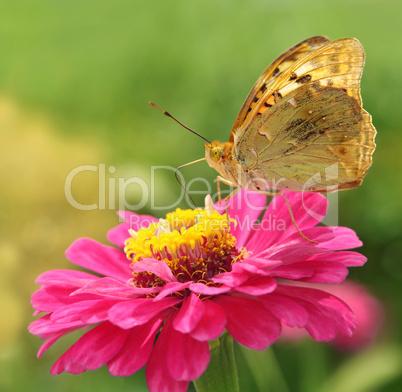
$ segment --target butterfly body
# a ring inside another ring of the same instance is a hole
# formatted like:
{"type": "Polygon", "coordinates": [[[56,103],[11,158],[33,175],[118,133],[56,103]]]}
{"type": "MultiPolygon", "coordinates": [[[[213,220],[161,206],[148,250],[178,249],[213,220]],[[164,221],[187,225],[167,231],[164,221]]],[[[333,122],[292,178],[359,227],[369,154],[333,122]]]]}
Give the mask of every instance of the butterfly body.
{"type": "Polygon", "coordinates": [[[376,132],[371,122],[371,116],[361,108],[360,80],[364,63],[364,50],[356,39],[344,39],[331,42],[326,37],[313,37],[291,48],[271,64],[257,81],[243,105],[233,126],[228,143],[212,142],[205,145],[207,163],[219,172],[221,181],[231,186],[260,191],[280,190],[326,192],[354,188],[360,185],[371,163],[371,156],[375,147],[374,139],[376,132]]]}

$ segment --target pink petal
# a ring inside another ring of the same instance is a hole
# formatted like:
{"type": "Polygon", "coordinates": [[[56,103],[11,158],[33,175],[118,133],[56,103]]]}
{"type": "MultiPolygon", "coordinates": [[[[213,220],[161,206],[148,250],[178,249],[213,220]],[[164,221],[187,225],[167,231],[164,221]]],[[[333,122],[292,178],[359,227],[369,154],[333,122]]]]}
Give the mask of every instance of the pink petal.
{"type": "Polygon", "coordinates": [[[145,365],[148,359],[154,344],[155,337],[166,315],[166,314],[154,319],[143,325],[132,328],[123,347],[117,355],[113,359],[108,362],[108,369],[112,375],[122,377],[131,375],[137,371],[145,365]]]}
{"type": "Polygon", "coordinates": [[[254,278],[258,278],[268,275],[268,273],[253,264],[249,263],[247,258],[247,262],[241,263],[234,263],[231,272],[223,273],[215,276],[212,280],[215,283],[223,284],[232,287],[237,287],[243,284],[247,284],[248,281],[254,278]]]}
{"type": "Polygon", "coordinates": [[[53,367],[51,371],[52,374],[58,374],[63,370],[69,373],[75,373],[78,365],[78,369],[94,370],[102,366],[114,357],[122,348],[128,336],[129,332],[121,329],[108,322],[103,322],[82,336],[63,356],[63,363],[53,367]]]}
{"type": "Polygon", "coordinates": [[[183,300],[176,297],[168,297],[158,301],[151,299],[144,299],[142,298],[120,302],[111,308],[108,313],[110,321],[114,324],[119,326],[120,328],[127,329],[146,323],[163,311],[176,305],[183,300]]]}
{"type": "Polygon", "coordinates": [[[90,300],[88,301],[83,301],[73,304],[65,306],[57,310],[51,314],[51,320],[56,323],[68,323],[76,321],[81,321],[86,324],[93,324],[98,323],[107,319],[107,313],[109,309],[119,301],[117,300],[90,300]]]}
{"type": "Polygon", "coordinates": [[[182,305],[177,315],[174,320],[173,325],[174,329],[180,332],[184,333],[188,333],[192,331],[196,327],[200,320],[203,314],[203,308],[202,301],[192,292],[189,296],[184,297],[182,305]]]}
{"type": "Polygon", "coordinates": [[[42,312],[51,312],[67,304],[76,302],[77,298],[71,298],[70,296],[72,292],[86,284],[95,281],[99,278],[89,274],[78,271],[60,270],[53,270],[40,275],[37,280],[37,282],[42,284],[42,288],[38,290],[32,295],[31,300],[32,306],[36,310],[35,314],[42,312]]]}
{"type": "Polygon", "coordinates": [[[147,384],[150,392],[186,392],[188,387],[189,381],[179,381],[174,379],[168,369],[168,363],[169,359],[168,352],[169,346],[171,341],[169,332],[174,331],[171,325],[171,317],[168,317],[154,346],[146,366],[146,374],[147,384]]]}
{"type": "Polygon", "coordinates": [[[102,275],[115,278],[123,282],[125,282],[133,276],[129,266],[130,262],[126,257],[124,252],[118,249],[109,246],[103,245],[91,239],[84,238],[80,238],[73,243],[66,251],[66,256],[71,262],[98,273],[102,275]]]}
{"type": "Polygon", "coordinates": [[[263,350],[278,339],[281,329],[281,325],[278,319],[258,301],[246,298],[237,297],[226,295],[222,295],[212,300],[222,306],[226,314],[227,318],[226,328],[235,340],[249,348],[257,350],[263,350]]]}
{"type": "Polygon", "coordinates": [[[328,318],[324,317],[319,310],[312,305],[308,303],[304,303],[303,305],[309,314],[309,322],[305,328],[312,338],[318,342],[329,341],[335,338],[336,334],[336,329],[334,323],[328,318]]]}
{"type": "Polygon", "coordinates": [[[194,339],[201,341],[210,341],[216,339],[221,335],[224,330],[226,323],[226,315],[224,311],[221,306],[208,299],[202,300],[203,310],[202,316],[199,322],[196,327],[192,330],[191,335],[194,339]]]}
{"type": "Polygon", "coordinates": [[[279,260],[275,260],[270,258],[265,258],[253,257],[251,256],[247,258],[243,264],[249,264],[254,266],[260,270],[264,271],[265,273],[269,275],[269,271],[275,267],[283,264],[283,261],[279,260]]]}
{"type": "Polygon", "coordinates": [[[118,246],[123,249],[125,240],[130,237],[129,230],[130,229],[137,231],[143,227],[148,227],[152,223],[158,222],[158,219],[148,215],[138,215],[134,213],[127,211],[119,211],[119,215],[127,221],[119,225],[112,229],[107,233],[107,237],[110,242],[118,246]]]}
{"type": "Polygon", "coordinates": [[[327,341],[333,339],[338,331],[343,334],[349,336],[353,333],[356,323],[353,313],[347,305],[338,298],[324,291],[303,287],[279,285],[275,293],[290,297],[295,301],[306,309],[309,314],[309,322],[306,329],[315,340],[320,341],[327,341]]]}
{"type": "Polygon", "coordinates": [[[165,261],[148,258],[145,258],[140,261],[133,264],[132,269],[135,272],[150,272],[154,274],[166,282],[176,282],[177,280],[173,274],[171,270],[165,261]]]}
{"type": "Polygon", "coordinates": [[[108,241],[122,249],[124,249],[126,240],[131,237],[130,233],[129,232],[129,228],[130,228],[128,223],[122,223],[107,232],[107,237],[108,241]]]}
{"type": "Polygon", "coordinates": [[[248,276],[246,273],[240,272],[242,273],[238,273],[231,271],[233,272],[223,273],[218,275],[212,278],[212,281],[217,284],[222,284],[231,288],[236,287],[248,281],[248,276]]]}
{"type": "Polygon", "coordinates": [[[40,348],[37,355],[37,358],[40,358],[55,342],[63,336],[74,331],[76,329],[66,329],[57,333],[48,339],[40,348]]]}
{"type": "Polygon", "coordinates": [[[192,283],[189,287],[189,288],[192,292],[196,294],[200,294],[208,296],[212,296],[222,294],[231,290],[231,288],[227,286],[223,285],[219,287],[209,286],[203,283],[192,283]]]}
{"type": "MultiPolygon", "coordinates": [[[[305,192],[301,193],[297,192],[285,192],[288,198],[294,218],[300,229],[313,227],[322,221],[327,213],[328,205],[328,201],[322,194],[305,192]]],[[[286,208],[287,212],[282,209],[282,213],[284,212],[283,218],[287,218],[289,224],[296,230],[291,221],[289,211],[285,203],[284,207],[286,208]]]]}
{"type": "Polygon", "coordinates": [[[31,299],[32,307],[38,311],[35,314],[42,312],[52,312],[56,310],[65,305],[77,302],[77,299],[73,297],[70,297],[71,290],[66,289],[62,286],[58,287],[49,287],[41,289],[32,294],[31,299]]]}
{"type": "Polygon", "coordinates": [[[118,211],[118,215],[127,223],[129,224],[129,228],[134,230],[137,231],[141,228],[143,227],[148,228],[151,224],[160,221],[158,220],[159,219],[149,215],[139,215],[133,212],[129,211],[124,211],[120,210],[122,211],[118,211]]]}
{"type": "Polygon", "coordinates": [[[337,252],[328,252],[320,254],[315,255],[310,257],[309,260],[320,261],[331,261],[335,262],[340,263],[347,267],[351,267],[362,266],[367,261],[366,257],[359,253],[351,251],[339,251],[337,252]]]}
{"type": "Polygon", "coordinates": [[[305,228],[302,232],[306,239],[297,231],[291,234],[275,245],[276,247],[281,245],[286,246],[290,244],[294,246],[294,245],[298,244],[303,245],[308,245],[320,246],[321,243],[327,242],[333,240],[335,237],[334,231],[332,227],[316,226],[317,227],[305,228]],[[318,245],[313,244],[310,241],[318,242],[318,245]],[[311,241],[306,240],[307,237],[311,241]]]}
{"type": "Polygon", "coordinates": [[[68,329],[74,329],[79,328],[85,325],[82,321],[78,320],[79,321],[74,321],[67,323],[54,323],[50,318],[50,314],[48,314],[32,322],[28,327],[29,332],[34,335],[39,335],[43,338],[47,338],[55,334],[68,329]]]}
{"type": "Polygon", "coordinates": [[[329,261],[319,261],[316,260],[312,261],[299,262],[294,264],[281,266],[271,270],[271,276],[279,278],[288,279],[299,280],[307,282],[313,282],[334,284],[343,282],[348,274],[348,269],[341,263],[329,261]]]}
{"type": "Polygon", "coordinates": [[[157,292],[161,289],[155,287],[151,288],[147,288],[135,287],[112,278],[101,278],[96,281],[92,282],[81,288],[72,293],[72,295],[85,294],[90,294],[102,297],[107,297],[111,298],[113,297],[123,299],[128,299],[135,298],[140,295],[145,295],[157,292]]]}
{"type": "MultiPolygon", "coordinates": [[[[65,368],[65,359],[68,355],[67,351],[55,362],[50,371],[51,375],[56,375],[61,374],[64,370],[68,371],[65,368]]],[[[86,371],[86,369],[82,366],[77,364],[71,363],[69,365],[69,373],[74,374],[80,374],[86,371]]]]}
{"type": "Polygon", "coordinates": [[[325,249],[336,250],[340,250],[356,248],[362,246],[362,242],[358,238],[355,232],[349,228],[343,227],[331,227],[333,230],[335,235],[334,239],[320,244],[320,248],[321,247],[325,249]]]}
{"type": "MultiPolygon", "coordinates": [[[[229,199],[228,204],[228,209],[229,217],[236,220],[236,225],[231,225],[231,234],[235,236],[237,240],[236,245],[239,248],[243,247],[252,231],[256,223],[258,218],[264,209],[266,204],[266,196],[260,193],[251,191],[239,190],[236,195],[229,199]]],[[[226,212],[226,204],[224,199],[220,206],[216,202],[215,207],[221,214],[226,212]]]]}
{"type": "MultiPolygon", "coordinates": [[[[291,216],[284,196],[276,196],[270,203],[265,213],[260,226],[250,237],[245,245],[248,250],[252,251],[255,255],[283,240],[292,234],[298,232],[291,219],[291,216]]],[[[308,193],[286,192],[296,223],[301,231],[314,226],[322,220],[326,214],[328,203],[325,197],[316,193],[308,193]]]]}
{"type": "Polygon", "coordinates": [[[182,380],[191,381],[201,376],[207,368],[210,358],[209,343],[193,339],[190,334],[183,334],[170,327],[169,335],[165,338],[169,339],[167,354],[167,366],[173,378],[177,380],[182,380]]]}
{"type": "MultiPolygon", "coordinates": [[[[233,264],[232,271],[233,272],[238,273],[245,274],[250,277],[251,276],[266,276],[267,274],[264,270],[253,264],[248,263],[248,257],[246,261],[247,262],[233,264]]],[[[221,276],[223,275],[219,275],[217,276],[221,276]]]]}
{"type": "Polygon", "coordinates": [[[35,282],[44,286],[61,284],[65,287],[69,287],[76,288],[81,287],[89,283],[94,280],[98,279],[98,277],[88,273],[80,271],[66,270],[61,269],[59,270],[51,270],[46,272],[39,275],[35,282]]]}
{"type": "Polygon", "coordinates": [[[275,268],[271,270],[270,276],[277,278],[293,280],[300,280],[304,278],[308,278],[314,276],[314,269],[301,266],[297,265],[300,263],[291,263],[293,264],[280,266],[275,268]]]}
{"type": "Polygon", "coordinates": [[[236,286],[236,291],[255,296],[263,295],[274,291],[277,285],[276,280],[270,277],[261,277],[259,278],[251,279],[237,287],[236,286]]]}
{"type": "Polygon", "coordinates": [[[170,282],[168,283],[164,286],[162,288],[155,299],[155,301],[158,301],[167,296],[174,293],[179,292],[189,287],[192,283],[193,282],[189,281],[184,283],[176,282],[170,282]]]}
{"type": "Polygon", "coordinates": [[[259,297],[259,299],[264,305],[268,309],[282,322],[290,326],[305,327],[309,320],[309,316],[307,312],[304,307],[295,302],[291,298],[282,296],[273,293],[263,296],[259,297]]]}
{"type": "Polygon", "coordinates": [[[317,247],[312,244],[298,245],[294,245],[289,244],[289,245],[284,247],[278,248],[273,248],[269,255],[264,255],[265,258],[276,260],[281,260],[285,264],[289,264],[298,261],[306,259],[318,254],[325,252],[325,251],[317,247]]]}

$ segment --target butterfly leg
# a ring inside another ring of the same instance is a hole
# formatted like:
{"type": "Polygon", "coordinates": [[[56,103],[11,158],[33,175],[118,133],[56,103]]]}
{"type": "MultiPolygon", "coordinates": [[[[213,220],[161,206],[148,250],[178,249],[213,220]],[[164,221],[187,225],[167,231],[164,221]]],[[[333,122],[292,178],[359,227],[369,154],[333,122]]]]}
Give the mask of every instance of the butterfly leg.
{"type": "Polygon", "coordinates": [[[227,217],[229,217],[228,210],[228,203],[229,199],[235,195],[240,189],[241,188],[237,187],[226,197],[225,196],[225,201],[226,213],[227,217]]]}
{"type": "MultiPolygon", "coordinates": [[[[217,188],[219,205],[220,207],[222,199],[221,196],[221,191],[220,184],[221,182],[225,184],[234,188],[236,188],[236,184],[235,184],[229,180],[221,176],[217,176],[217,188]]],[[[232,192],[224,199],[227,199],[231,197],[233,192],[232,192]]]]}
{"type": "Polygon", "coordinates": [[[239,189],[234,183],[227,179],[221,176],[217,176],[217,187],[219,206],[220,206],[222,201],[221,194],[220,184],[221,182],[225,184],[234,188],[235,188],[229,195],[225,197],[225,200],[226,214],[228,217],[228,200],[233,196],[239,191],[239,189]]]}
{"type": "Polygon", "coordinates": [[[300,235],[306,240],[314,244],[318,244],[318,242],[312,240],[306,237],[302,232],[298,226],[295,220],[290,204],[288,198],[286,194],[282,192],[273,192],[261,191],[257,191],[260,193],[269,196],[283,196],[285,199],[291,219],[292,222],[295,227],[300,235]]]}

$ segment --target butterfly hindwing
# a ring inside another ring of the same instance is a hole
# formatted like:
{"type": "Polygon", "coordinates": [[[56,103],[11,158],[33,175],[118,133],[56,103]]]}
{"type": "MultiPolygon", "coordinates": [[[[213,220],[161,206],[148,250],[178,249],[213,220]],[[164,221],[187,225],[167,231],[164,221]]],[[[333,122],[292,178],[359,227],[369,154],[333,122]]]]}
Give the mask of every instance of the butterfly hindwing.
{"type": "Polygon", "coordinates": [[[375,147],[374,140],[375,132],[370,115],[361,108],[359,102],[341,89],[330,87],[323,87],[316,82],[295,89],[258,117],[242,132],[235,134],[234,157],[251,178],[264,178],[271,185],[280,189],[305,190],[323,192],[338,189],[346,189],[358,186],[371,164],[371,155],[375,147]]]}

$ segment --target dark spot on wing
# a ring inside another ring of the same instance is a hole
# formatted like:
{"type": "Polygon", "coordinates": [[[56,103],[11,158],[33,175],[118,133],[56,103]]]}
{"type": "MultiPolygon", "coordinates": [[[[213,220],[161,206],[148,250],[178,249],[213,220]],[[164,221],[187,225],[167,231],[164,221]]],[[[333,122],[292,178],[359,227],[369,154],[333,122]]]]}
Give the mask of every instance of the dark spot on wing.
{"type": "Polygon", "coordinates": [[[299,143],[303,143],[312,139],[317,136],[317,127],[315,121],[306,121],[301,118],[299,118],[292,121],[291,122],[285,131],[294,142],[292,142],[293,145],[285,152],[289,152],[295,149],[299,143]]]}
{"type": "Polygon", "coordinates": [[[293,128],[303,123],[304,121],[303,119],[299,118],[296,119],[292,121],[291,120],[290,127],[288,127],[288,129],[289,131],[289,128],[293,128]]]}
{"type": "Polygon", "coordinates": [[[293,80],[297,79],[297,75],[298,74],[294,73],[290,76],[289,81],[293,81],[293,80]]]}
{"type": "Polygon", "coordinates": [[[339,73],[340,72],[340,68],[339,64],[335,64],[330,67],[332,68],[330,68],[332,73],[335,74],[339,73]]]}
{"type": "MultiPolygon", "coordinates": [[[[242,165],[245,161],[245,159],[243,154],[242,153],[238,153],[236,159],[237,157],[237,159],[242,165]]],[[[245,169],[245,171],[248,171],[248,169],[245,169]]]]}
{"type": "Polygon", "coordinates": [[[275,102],[275,103],[279,101],[282,97],[281,93],[276,91],[273,94],[273,95],[275,102]]]}
{"type": "Polygon", "coordinates": [[[347,152],[346,148],[339,148],[338,151],[340,154],[345,155],[347,152]]]}
{"type": "Polygon", "coordinates": [[[304,120],[300,118],[298,118],[296,119],[291,121],[289,125],[287,127],[284,132],[286,134],[292,135],[293,131],[298,127],[304,122],[304,120]]]}
{"type": "Polygon", "coordinates": [[[308,75],[305,75],[297,79],[296,82],[300,84],[304,84],[310,82],[312,78],[311,75],[307,74],[308,75]]]}
{"type": "Polygon", "coordinates": [[[253,100],[253,102],[258,102],[258,98],[256,97],[254,97],[253,100]]]}
{"type": "Polygon", "coordinates": [[[307,102],[311,100],[315,95],[315,93],[313,92],[317,91],[318,88],[319,90],[319,85],[316,89],[313,82],[312,84],[308,85],[312,87],[311,89],[307,89],[304,94],[303,99],[304,100],[307,102]]]}
{"type": "Polygon", "coordinates": [[[280,71],[278,67],[277,66],[273,72],[272,76],[275,77],[280,73],[280,71]]]}
{"type": "Polygon", "coordinates": [[[317,91],[321,90],[320,81],[318,80],[313,82],[309,85],[313,91],[317,91]]]}
{"type": "MultiPolygon", "coordinates": [[[[299,140],[303,142],[307,141],[312,138],[316,136],[316,130],[309,130],[309,131],[301,133],[300,134],[299,140]]],[[[302,127],[302,130],[305,130],[311,127],[312,126],[305,126],[307,127],[302,127]]]]}
{"type": "Polygon", "coordinates": [[[263,84],[260,89],[259,92],[260,90],[262,94],[263,93],[265,92],[267,88],[265,84],[263,84]]]}
{"type": "Polygon", "coordinates": [[[268,108],[272,107],[272,105],[266,102],[264,102],[264,106],[268,108]]]}
{"type": "Polygon", "coordinates": [[[319,133],[320,135],[325,134],[325,130],[321,129],[320,128],[319,133]]]}

